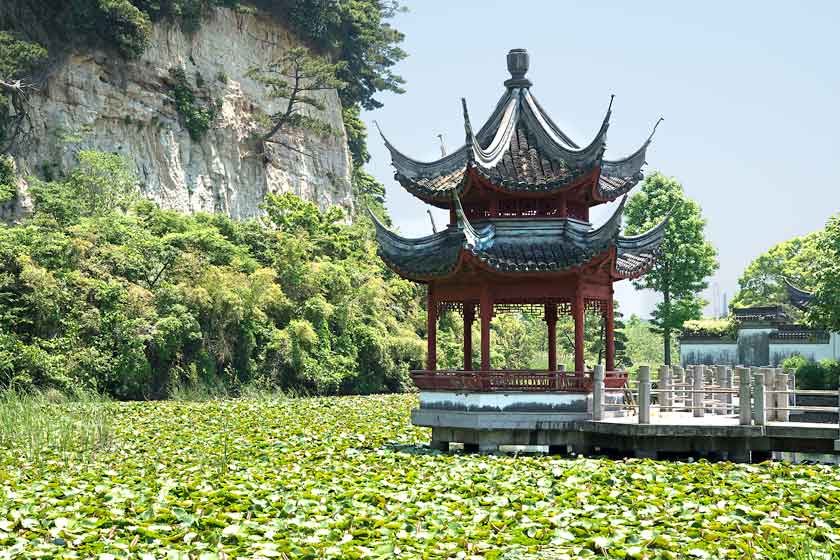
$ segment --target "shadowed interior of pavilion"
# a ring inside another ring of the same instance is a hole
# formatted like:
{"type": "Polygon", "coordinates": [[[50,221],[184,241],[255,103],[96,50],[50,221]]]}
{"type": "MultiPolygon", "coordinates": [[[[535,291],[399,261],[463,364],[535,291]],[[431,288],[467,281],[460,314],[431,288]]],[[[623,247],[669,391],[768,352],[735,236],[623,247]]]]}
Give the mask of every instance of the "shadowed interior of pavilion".
{"type": "Polygon", "coordinates": [[[428,345],[426,369],[411,373],[420,391],[492,392],[497,391],[564,392],[591,392],[592,378],[584,363],[584,324],[586,311],[601,313],[604,323],[606,387],[623,387],[627,373],[615,369],[613,282],[641,276],[655,264],[668,219],[639,236],[621,236],[621,218],[627,193],[644,177],[641,172],[653,132],[636,152],[622,159],[605,160],[606,136],[612,110],[612,101],[593,141],[582,147],[572,142],[547,115],[530,91],[532,83],[526,78],[529,56],[523,49],[514,49],[506,56],[511,78],[505,81],[506,90],[490,117],[477,133],[473,132],[465,100],[463,106],[466,141],[462,147],[434,162],[419,162],[401,153],[382,135],[391,155],[397,181],[414,196],[431,205],[450,210],[448,227],[423,238],[409,239],[390,230],[373,215],[381,259],[400,276],[427,285],[428,345]],[[517,371],[492,369],[490,326],[495,313],[524,311],[543,315],[548,335],[548,369],[517,371]],[[437,370],[437,322],[444,311],[456,311],[463,319],[464,361],[462,370],[437,370]],[[565,314],[574,319],[574,372],[557,370],[557,322],[565,314]],[[589,221],[589,208],[621,198],[621,202],[611,217],[597,229],[589,221]],[[473,369],[472,322],[480,321],[480,368],[473,369]]]}

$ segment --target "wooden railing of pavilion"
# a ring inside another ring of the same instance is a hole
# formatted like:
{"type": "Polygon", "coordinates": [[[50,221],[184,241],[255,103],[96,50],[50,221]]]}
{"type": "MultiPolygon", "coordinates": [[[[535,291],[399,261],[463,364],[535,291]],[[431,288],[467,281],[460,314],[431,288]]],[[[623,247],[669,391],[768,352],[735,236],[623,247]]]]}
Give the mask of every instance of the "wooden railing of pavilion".
{"type": "MultiPolygon", "coordinates": [[[[471,371],[457,370],[416,370],[411,372],[411,376],[416,386],[421,390],[430,390],[484,392],[519,391],[534,392],[591,392],[593,387],[592,377],[590,371],[578,376],[573,372],[525,370],[475,370],[471,371]]],[[[609,371],[605,377],[605,387],[612,389],[620,389],[627,385],[627,373],[622,371],[609,371]]]]}

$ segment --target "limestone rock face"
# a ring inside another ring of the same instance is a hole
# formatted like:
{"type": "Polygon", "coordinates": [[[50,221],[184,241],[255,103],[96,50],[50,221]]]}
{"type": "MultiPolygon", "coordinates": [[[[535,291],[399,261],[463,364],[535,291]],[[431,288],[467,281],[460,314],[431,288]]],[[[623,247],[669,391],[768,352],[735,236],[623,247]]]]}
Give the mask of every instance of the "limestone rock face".
{"type": "MultiPolygon", "coordinates": [[[[333,132],[325,134],[299,130],[288,131],[280,138],[293,149],[272,144],[260,155],[253,139],[254,132],[265,129],[258,120],[283,108],[286,100],[268,98],[262,86],[244,75],[250,67],[271,61],[298,44],[292,34],[273,18],[220,9],[193,35],[183,33],[175,24],[163,22],[155,26],[151,44],[140,59],[127,62],[103,51],[73,55],[52,72],[46,85],[32,100],[33,136],[27,145],[15,157],[22,176],[55,176],[73,167],[78,150],[92,149],[123,154],[136,164],[143,194],[163,207],[189,212],[223,212],[238,220],[259,215],[258,206],[269,192],[292,192],[325,208],[336,204],[351,210],[351,163],[338,95],[335,91],[322,92],[325,109],[309,113],[331,126],[333,132]],[[197,140],[192,138],[174,104],[172,69],[182,68],[200,107],[218,107],[210,130],[197,140]]],[[[27,200],[20,200],[15,207],[25,211],[27,200]]],[[[17,198],[26,198],[25,187],[17,198]]]]}

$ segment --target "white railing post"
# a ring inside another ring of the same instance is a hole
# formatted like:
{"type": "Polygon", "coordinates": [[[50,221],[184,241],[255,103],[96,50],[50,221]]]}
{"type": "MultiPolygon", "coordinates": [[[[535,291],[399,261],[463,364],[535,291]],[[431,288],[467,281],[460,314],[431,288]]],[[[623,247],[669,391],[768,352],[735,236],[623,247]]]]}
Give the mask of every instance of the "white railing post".
{"type": "Polygon", "coordinates": [[[603,420],[604,416],[605,388],[605,371],[603,365],[596,365],[593,374],[593,421],[599,421],[603,420]]]}
{"type": "Polygon", "coordinates": [[[744,367],[735,367],[739,381],[739,425],[750,425],[752,419],[751,402],[750,379],[750,372],[748,368],[744,367]]]}
{"type": "Polygon", "coordinates": [[[704,406],[704,400],[705,394],[703,393],[704,377],[704,366],[700,365],[696,365],[694,370],[692,400],[693,417],[703,417],[705,413],[704,406]]]}
{"type": "MultiPolygon", "coordinates": [[[[836,441],[835,439],[834,447],[835,451],[840,451],[840,439],[839,437],[836,441]]],[[[838,389],[838,406],[840,407],[840,389],[838,389]]],[[[839,429],[840,427],[840,423],[838,425],[839,429]]],[[[838,420],[840,421],[840,417],[838,420]]],[[[838,408],[839,411],[840,409],[840,408],[838,408]]]]}
{"type": "Polygon", "coordinates": [[[767,423],[767,415],[765,397],[765,377],[764,368],[758,368],[759,373],[753,373],[753,380],[754,393],[753,400],[753,415],[754,425],[763,426],[767,423]]]}
{"type": "Polygon", "coordinates": [[[658,385],[659,393],[660,410],[664,412],[670,412],[671,410],[673,397],[673,389],[671,377],[671,371],[669,366],[664,365],[660,367],[658,385]]]}
{"type": "Polygon", "coordinates": [[[676,404],[677,400],[683,400],[683,393],[685,381],[685,370],[680,365],[675,365],[673,368],[673,374],[672,378],[673,386],[675,390],[672,394],[672,405],[676,404]],[[675,388],[679,387],[679,389],[675,388]]]}
{"type": "Polygon", "coordinates": [[[766,413],[766,421],[776,421],[776,404],[774,390],[775,392],[775,369],[770,367],[764,367],[762,370],[764,374],[765,402],[767,408],[766,413]]]}
{"type": "MultiPolygon", "coordinates": [[[[726,370],[726,366],[718,365],[715,368],[715,384],[718,389],[723,389],[725,382],[726,370]]],[[[713,393],[714,397],[713,398],[716,404],[715,407],[715,414],[725,414],[726,410],[724,402],[724,395],[721,393],[713,393]]]]}
{"type": "Polygon", "coordinates": [[[782,373],[783,369],[778,369],[775,375],[775,388],[776,392],[774,401],[777,409],[775,415],[776,421],[783,422],[788,422],[790,417],[789,413],[788,394],[788,374],[782,373]]]}
{"type": "Polygon", "coordinates": [[[640,366],[639,370],[638,391],[638,403],[639,409],[638,424],[650,424],[650,418],[651,390],[650,374],[650,370],[649,366],[640,366]]]}
{"type": "MultiPolygon", "coordinates": [[[[724,414],[728,415],[730,414],[734,414],[733,399],[732,393],[724,393],[722,397],[724,405],[724,414]]],[[[733,370],[729,367],[725,367],[723,389],[730,391],[733,389],[733,370]]]]}

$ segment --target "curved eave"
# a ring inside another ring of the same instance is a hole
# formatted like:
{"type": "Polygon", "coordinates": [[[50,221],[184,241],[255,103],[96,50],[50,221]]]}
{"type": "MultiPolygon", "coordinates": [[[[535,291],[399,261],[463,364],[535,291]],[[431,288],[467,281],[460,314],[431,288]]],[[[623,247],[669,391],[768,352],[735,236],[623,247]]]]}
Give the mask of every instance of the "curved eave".
{"type": "Polygon", "coordinates": [[[597,168],[579,173],[562,180],[539,183],[533,183],[522,181],[504,180],[500,181],[478,166],[471,166],[463,173],[457,172],[446,178],[440,178],[434,184],[429,180],[412,180],[396,172],[395,179],[411,194],[422,201],[440,208],[446,209],[450,207],[452,196],[456,195],[463,200],[472,189],[470,173],[474,173],[483,181],[486,188],[505,194],[525,194],[536,197],[543,197],[555,195],[565,191],[570,191],[580,187],[588,188],[598,172],[597,168]]]}
{"type": "Polygon", "coordinates": [[[621,201],[611,217],[602,225],[598,228],[587,232],[587,244],[595,246],[610,246],[616,244],[618,239],[622,223],[622,216],[627,199],[626,195],[621,201]]]}
{"type": "Polygon", "coordinates": [[[468,173],[466,169],[459,169],[449,175],[435,179],[428,179],[412,180],[396,171],[395,178],[409,193],[423,201],[441,208],[449,209],[453,195],[461,197],[468,191],[468,173]]]}
{"type": "Polygon", "coordinates": [[[632,154],[622,159],[616,160],[602,160],[600,177],[595,186],[593,198],[599,201],[612,201],[629,192],[643,179],[642,169],[646,163],[646,152],[659,125],[664,119],[660,117],[655,124],[649,136],[639,149],[632,154]]]}
{"type": "Polygon", "coordinates": [[[784,278],[789,298],[792,305],[802,311],[807,311],[813,299],[814,295],[811,293],[801,289],[792,284],[787,278],[784,278]]]}
{"type": "Polygon", "coordinates": [[[399,151],[387,138],[377,123],[375,122],[381,137],[391,155],[392,163],[397,173],[411,180],[417,180],[427,178],[431,179],[452,173],[461,168],[465,168],[469,159],[468,154],[468,146],[464,145],[455,151],[435,161],[425,162],[413,159],[399,151]]]}
{"type": "Polygon", "coordinates": [[[607,111],[598,132],[587,147],[578,149],[572,148],[565,144],[564,139],[556,133],[556,127],[544,113],[539,105],[527,89],[522,92],[522,119],[537,141],[539,147],[547,157],[570,164],[577,168],[581,168],[595,165],[602,158],[606,144],[606,136],[611,114],[612,97],[607,111]]]}
{"type": "Polygon", "coordinates": [[[368,209],[369,214],[375,226],[378,249],[377,253],[389,267],[403,277],[415,280],[437,276],[445,276],[451,273],[457,264],[460,253],[466,242],[466,238],[462,229],[449,227],[440,232],[420,238],[406,238],[390,230],[368,209]]]}
{"type": "Polygon", "coordinates": [[[670,211],[667,217],[659,224],[641,235],[628,237],[618,236],[616,243],[616,254],[613,269],[613,276],[618,279],[637,278],[650,270],[654,265],[660,253],[662,243],[665,238],[666,228],[671,216],[670,211]]]}
{"type": "Polygon", "coordinates": [[[487,169],[493,169],[509,149],[520,117],[520,102],[517,96],[510,95],[505,103],[501,108],[501,114],[495,119],[498,108],[488,123],[493,122],[492,127],[484,126],[488,134],[492,133],[492,137],[484,146],[480,138],[473,134],[471,123],[467,107],[466,100],[462,97],[462,104],[468,159],[471,164],[487,169]]]}
{"type": "MultiPolygon", "coordinates": [[[[377,121],[373,121],[380,135],[391,155],[392,163],[397,174],[409,181],[415,181],[423,179],[434,179],[441,176],[451,174],[459,169],[465,169],[471,158],[472,145],[468,142],[461,146],[453,152],[437,160],[426,162],[414,159],[406,155],[399,150],[387,139],[377,121]]],[[[486,141],[488,137],[496,135],[506,112],[514,98],[510,91],[506,91],[499,100],[495,109],[485,124],[474,137],[479,146],[486,141]]]]}

